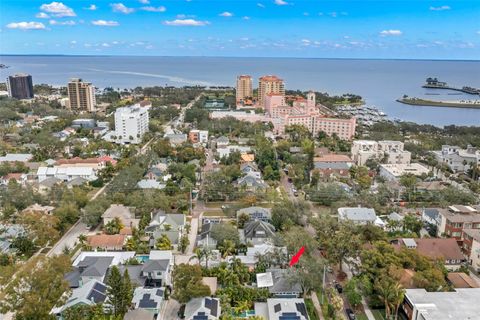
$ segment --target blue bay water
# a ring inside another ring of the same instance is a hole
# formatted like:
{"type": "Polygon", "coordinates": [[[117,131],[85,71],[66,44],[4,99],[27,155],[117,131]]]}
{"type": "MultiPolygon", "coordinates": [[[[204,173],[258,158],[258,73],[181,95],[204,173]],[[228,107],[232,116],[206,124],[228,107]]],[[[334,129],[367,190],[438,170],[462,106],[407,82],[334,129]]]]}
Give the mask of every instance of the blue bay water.
{"type": "Polygon", "coordinates": [[[1,78],[17,72],[26,72],[31,74],[35,83],[45,83],[64,86],[70,77],[79,77],[91,82],[97,87],[132,88],[137,86],[170,85],[178,86],[189,85],[223,85],[234,86],[236,76],[242,74],[250,74],[256,79],[261,75],[274,74],[284,78],[287,89],[316,90],[331,94],[354,93],[363,96],[368,105],[373,105],[384,111],[390,117],[420,123],[426,123],[440,126],[452,124],[461,125],[480,125],[480,109],[443,108],[408,106],[394,101],[405,94],[435,100],[480,99],[480,97],[463,94],[453,96],[449,91],[426,89],[420,88],[426,78],[431,76],[457,87],[465,86],[480,87],[480,61],[383,60],[327,59],[263,58],[178,57],[72,56],[0,56],[0,62],[11,67],[0,71],[1,78]]]}

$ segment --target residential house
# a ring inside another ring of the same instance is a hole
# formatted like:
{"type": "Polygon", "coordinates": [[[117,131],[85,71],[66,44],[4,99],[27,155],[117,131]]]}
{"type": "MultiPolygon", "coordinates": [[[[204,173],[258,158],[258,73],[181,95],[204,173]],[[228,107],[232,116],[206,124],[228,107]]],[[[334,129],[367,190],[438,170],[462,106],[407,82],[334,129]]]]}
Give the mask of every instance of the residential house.
{"type": "Polygon", "coordinates": [[[310,173],[310,178],[316,172],[318,172],[321,180],[329,180],[337,178],[345,178],[349,177],[350,173],[350,165],[346,163],[342,162],[322,162],[314,161],[314,167],[310,173]]]}
{"type": "Polygon", "coordinates": [[[259,190],[263,190],[267,188],[268,186],[263,179],[259,178],[257,174],[253,173],[249,173],[239,178],[236,183],[240,187],[244,188],[248,191],[252,191],[253,192],[259,190]]]}
{"type": "Polygon", "coordinates": [[[200,130],[194,129],[189,132],[189,141],[194,144],[197,143],[207,143],[208,141],[208,130],[200,130]]]}
{"type": "Polygon", "coordinates": [[[216,151],[218,155],[219,158],[229,157],[232,152],[238,152],[242,155],[243,154],[247,154],[251,152],[251,147],[247,146],[231,145],[229,146],[223,147],[221,148],[217,147],[216,151]]]}
{"type": "Polygon", "coordinates": [[[18,184],[22,186],[25,186],[27,183],[28,179],[28,175],[24,173],[9,173],[1,177],[0,178],[0,185],[8,186],[6,185],[8,185],[10,181],[14,181],[18,184]]]}
{"type": "Polygon", "coordinates": [[[258,262],[260,256],[264,256],[268,254],[273,254],[271,255],[277,254],[284,257],[286,260],[287,256],[287,247],[277,247],[271,244],[264,243],[262,244],[258,244],[251,247],[247,247],[247,251],[243,254],[239,254],[230,258],[238,259],[244,264],[251,269],[255,267],[258,262]]]}
{"type": "Polygon", "coordinates": [[[31,154],[23,154],[19,153],[11,154],[13,153],[8,153],[4,156],[0,156],[0,163],[9,162],[9,163],[20,162],[24,163],[28,162],[33,159],[33,155],[31,154]]]}
{"type": "Polygon", "coordinates": [[[3,224],[0,224],[0,253],[9,253],[13,251],[11,245],[14,239],[18,238],[17,237],[25,235],[26,231],[24,227],[22,225],[16,224],[11,224],[7,225],[3,224]]]}
{"type": "Polygon", "coordinates": [[[52,214],[53,210],[55,210],[55,207],[51,206],[43,206],[37,203],[36,203],[29,206],[22,211],[22,213],[31,213],[31,212],[43,214],[48,215],[52,214]]]}
{"type": "Polygon", "coordinates": [[[160,288],[151,288],[137,287],[134,291],[132,303],[136,309],[143,309],[149,311],[152,315],[156,316],[159,314],[164,297],[164,290],[160,288]]]}
{"type": "Polygon", "coordinates": [[[256,275],[258,288],[267,288],[274,298],[286,298],[290,299],[299,297],[303,293],[301,286],[298,282],[292,280],[293,276],[292,269],[267,269],[265,273],[260,273],[256,275]]]}
{"type": "Polygon", "coordinates": [[[211,231],[214,224],[212,223],[203,223],[201,229],[198,233],[197,238],[197,247],[209,248],[212,249],[216,248],[217,244],[217,242],[211,235],[211,231]]]}
{"type": "Polygon", "coordinates": [[[468,263],[472,266],[472,268],[478,272],[480,272],[480,229],[463,229],[462,236],[462,248],[467,258],[468,263]]]}
{"type": "Polygon", "coordinates": [[[434,225],[438,228],[440,226],[441,222],[441,218],[440,211],[442,209],[436,208],[424,208],[421,212],[421,217],[424,222],[434,225]]]}
{"type": "Polygon", "coordinates": [[[253,207],[249,207],[238,210],[236,214],[237,220],[238,222],[238,218],[243,215],[246,215],[250,217],[250,220],[259,220],[263,221],[268,222],[271,220],[271,210],[270,208],[266,208],[255,206],[251,206],[253,207]]]}
{"type": "Polygon", "coordinates": [[[457,240],[461,240],[462,233],[463,229],[480,229],[480,206],[473,206],[453,205],[445,209],[440,210],[441,219],[437,234],[440,236],[444,235],[446,236],[455,238],[457,240]]]}
{"type": "Polygon", "coordinates": [[[414,249],[421,255],[429,258],[432,260],[440,260],[444,262],[445,266],[448,270],[458,270],[466,261],[466,260],[456,240],[452,238],[425,238],[419,239],[405,238],[399,240],[399,245],[410,249],[414,249]]]}
{"type": "Polygon", "coordinates": [[[186,222],[186,218],[184,214],[168,214],[161,210],[159,210],[154,213],[151,213],[151,221],[149,225],[145,228],[145,234],[150,237],[150,245],[153,249],[156,240],[165,234],[169,239],[173,245],[178,244],[180,238],[183,232],[186,222]]]}
{"type": "Polygon", "coordinates": [[[111,221],[117,218],[121,221],[122,225],[126,227],[133,227],[137,228],[140,221],[140,219],[135,218],[135,208],[131,207],[127,207],[123,205],[119,204],[113,204],[102,214],[103,224],[104,225],[108,224],[111,221]]]}
{"type": "Polygon", "coordinates": [[[51,313],[57,316],[57,318],[62,319],[62,313],[66,310],[72,307],[77,306],[101,304],[107,301],[107,286],[100,281],[96,280],[91,280],[81,287],[76,288],[72,290],[72,293],[64,305],[60,307],[52,309],[51,313]]]}
{"type": "Polygon", "coordinates": [[[457,289],[453,291],[428,292],[424,289],[406,289],[405,298],[401,308],[406,315],[408,320],[436,320],[467,319],[478,319],[478,301],[480,301],[480,288],[470,288],[466,289],[457,289]]]}
{"type": "Polygon", "coordinates": [[[220,300],[216,298],[206,297],[192,298],[185,306],[184,317],[185,320],[216,320],[220,318],[221,311],[220,300]]]}
{"type": "Polygon", "coordinates": [[[93,279],[102,282],[104,282],[109,268],[114,265],[118,265],[135,256],[135,252],[118,252],[106,251],[102,252],[82,251],[72,264],[72,271],[67,274],[65,278],[69,283],[71,288],[75,288],[80,287],[84,284],[93,279]]]}
{"type": "Polygon", "coordinates": [[[119,266],[120,272],[122,273],[126,270],[128,270],[131,280],[135,286],[149,288],[172,287],[172,282],[171,275],[173,268],[173,256],[172,251],[166,250],[151,250],[151,251],[148,257],[142,264],[136,265],[123,265],[119,266]]]}
{"type": "Polygon", "coordinates": [[[54,186],[59,185],[63,183],[63,181],[59,179],[54,177],[46,178],[46,179],[37,183],[39,184],[37,185],[39,193],[44,194],[48,194],[48,193],[54,186]]]}
{"type": "Polygon", "coordinates": [[[166,186],[166,184],[156,180],[147,179],[143,179],[137,182],[137,187],[141,189],[155,189],[160,190],[165,188],[166,186]]]}
{"type": "Polygon", "coordinates": [[[164,137],[168,139],[170,143],[170,145],[174,145],[173,146],[182,144],[186,142],[187,140],[187,135],[185,134],[178,134],[173,133],[169,134],[166,134],[164,137]]]}
{"type": "Polygon", "coordinates": [[[60,167],[57,166],[53,167],[39,167],[37,171],[38,181],[41,182],[49,178],[56,178],[61,180],[67,182],[79,177],[84,179],[88,181],[92,181],[97,179],[96,170],[91,167],[77,167],[79,166],[71,167],[60,167]]]}
{"type": "Polygon", "coordinates": [[[433,153],[439,163],[445,164],[454,172],[465,172],[470,169],[472,165],[476,165],[480,164],[480,150],[469,145],[466,149],[462,149],[458,146],[443,145],[441,151],[433,151],[433,153]]]}
{"type": "Polygon", "coordinates": [[[450,285],[454,288],[480,288],[480,284],[475,280],[464,272],[449,272],[447,276],[447,280],[450,285]]]}
{"type": "Polygon", "coordinates": [[[119,251],[123,250],[123,248],[127,240],[127,235],[117,234],[112,235],[104,234],[100,234],[98,235],[92,235],[87,237],[87,242],[88,246],[95,250],[99,249],[109,251],[119,251]]]}
{"type": "Polygon", "coordinates": [[[289,319],[296,320],[309,320],[308,314],[304,299],[297,298],[285,299],[271,298],[264,302],[255,302],[254,307],[255,315],[263,319],[268,320],[285,320],[289,319]]]}
{"type": "Polygon", "coordinates": [[[259,178],[261,178],[261,173],[256,163],[252,162],[245,162],[240,165],[240,169],[243,175],[244,174],[251,174],[259,178]]]}
{"type": "Polygon", "coordinates": [[[275,234],[275,230],[274,226],[267,222],[260,220],[251,221],[246,223],[244,227],[243,232],[240,232],[242,237],[243,242],[253,244],[253,245],[266,243],[271,241],[275,234]]]}
{"type": "Polygon", "coordinates": [[[225,136],[222,136],[216,139],[216,148],[224,148],[228,146],[230,142],[229,140],[230,139],[225,136]]]}
{"type": "Polygon", "coordinates": [[[371,208],[353,207],[342,207],[338,209],[339,220],[347,220],[359,225],[373,224],[377,224],[379,218],[376,215],[375,210],[371,208]]]}
{"type": "Polygon", "coordinates": [[[117,165],[117,160],[116,160],[109,156],[102,156],[95,158],[87,158],[83,159],[78,157],[76,157],[69,159],[61,159],[56,161],[56,167],[90,167],[97,171],[105,168],[109,162],[113,166],[117,165]]]}

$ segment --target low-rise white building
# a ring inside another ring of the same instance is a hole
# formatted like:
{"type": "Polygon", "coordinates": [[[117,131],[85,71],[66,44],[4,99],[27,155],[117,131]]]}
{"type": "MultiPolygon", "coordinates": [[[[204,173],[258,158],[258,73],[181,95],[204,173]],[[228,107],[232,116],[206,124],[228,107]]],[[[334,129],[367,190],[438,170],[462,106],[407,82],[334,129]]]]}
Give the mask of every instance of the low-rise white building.
{"type": "Polygon", "coordinates": [[[402,175],[408,174],[412,174],[416,176],[428,175],[430,173],[430,169],[418,163],[413,163],[409,164],[384,164],[380,165],[380,169],[379,174],[387,180],[390,181],[398,181],[402,175]]]}
{"type": "Polygon", "coordinates": [[[409,320],[436,320],[467,319],[478,319],[478,303],[480,300],[480,288],[463,288],[448,292],[428,292],[424,289],[406,289],[405,297],[402,308],[409,320]]]}
{"type": "Polygon", "coordinates": [[[476,165],[480,164],[480,150],[471,146],[468,146],[467,149],[462,149],[458,146],[443,145],[441,150],[433,152],[438,162],[445,164],[454,172],[464,172],[471,168],[472,165],[476,165]]]}
{"type": "Polygon", "coordinates": [[[68,182],[78,178],[82,178],[88,181],[92,181],[97,179],[96,172],[92,167],[60,167],[56,166],[54,167],[39,167],[37,171],[38,182],[41,182],[49,178],[55,178],[63,181],[68,182]]]}

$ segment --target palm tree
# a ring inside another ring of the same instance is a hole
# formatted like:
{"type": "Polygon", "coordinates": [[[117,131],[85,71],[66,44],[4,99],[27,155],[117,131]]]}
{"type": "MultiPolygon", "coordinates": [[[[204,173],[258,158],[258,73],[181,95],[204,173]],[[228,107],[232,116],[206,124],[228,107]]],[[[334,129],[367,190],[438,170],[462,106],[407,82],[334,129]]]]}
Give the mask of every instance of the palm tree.
{"type": "Polygon", "coordinates": [[[231,240],[224,240],[222,244],[219,247],[219,249],[222,254],[222,258],[224,259],[235,252],[235,243],[231,240]]]}
{"type": "Polygon", "coordinates": [[[399,306],[403,302],[405,290],[400,284],[388,278],[382,278],[375,283],[375,288],[377,292],[378,297],[382,300],[385,306],[385,313],[387,319],[391,319],[392,309],[395,313],[395,319],[397,319],[399,306]]]}
{"type": "Polygon", "coordinates": [[[196,259],[197,259],[199,267],[201,263],[201,259],[202,261],[204,257],[204,251],[200,248],[196,248],[195,251],[194,255],[191,256],[189,260],[190,261],[196,259]]]}
{"type": "Polygon", "coordinates": [[[393,310],[394,308],[395,314],[395,320],[399,319],[398,318],[398,312],[400,304],[403,302],[405,295],[405,290],[399,283],[395,283],[394,287],[393,288],[392,300],[391,302],[393,310]]]}

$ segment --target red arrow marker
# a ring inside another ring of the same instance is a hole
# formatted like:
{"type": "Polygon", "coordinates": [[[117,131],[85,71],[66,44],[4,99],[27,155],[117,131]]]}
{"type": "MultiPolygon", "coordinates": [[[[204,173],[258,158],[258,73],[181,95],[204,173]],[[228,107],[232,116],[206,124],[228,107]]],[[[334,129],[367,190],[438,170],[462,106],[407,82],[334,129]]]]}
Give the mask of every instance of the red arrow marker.
{"type": "Polygon", "coordinates": [[[298,262],[300,258],[303,254],[305,250],[305,249],[303,245],[300,249],[292,258],[289,265],[291,267],[297,263],[299,263],[298,262]]]}

